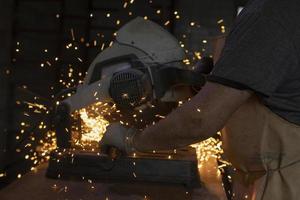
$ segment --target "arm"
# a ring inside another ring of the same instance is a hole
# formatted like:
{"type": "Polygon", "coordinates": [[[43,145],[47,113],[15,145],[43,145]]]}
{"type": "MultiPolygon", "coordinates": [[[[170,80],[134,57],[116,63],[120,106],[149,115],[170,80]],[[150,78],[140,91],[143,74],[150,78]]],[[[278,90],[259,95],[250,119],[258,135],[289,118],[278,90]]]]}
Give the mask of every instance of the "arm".
{"type": "Polygon", "coordinates": [[[166,150],[174,149],[186,146],[206,139],[212,136],[224,126],[230,117],[252,94],[250,91],[235,89],[215,83],[208,82],[197,95],[188,102],[184,104],[158,123],[145,129],[141,134],[137,134],[133,139],[133,146],[139,151],[166,150]]]}

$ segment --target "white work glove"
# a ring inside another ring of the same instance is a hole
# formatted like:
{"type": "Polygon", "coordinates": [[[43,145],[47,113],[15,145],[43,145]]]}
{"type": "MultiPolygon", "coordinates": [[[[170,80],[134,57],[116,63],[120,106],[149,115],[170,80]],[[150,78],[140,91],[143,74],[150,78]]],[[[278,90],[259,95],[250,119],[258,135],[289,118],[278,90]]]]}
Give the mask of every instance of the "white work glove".
{"type": "Polygon", "coordinates": [[[127,128],[119,123],[113,123],[108,126],[106,131],[100,143],[101,150],[104,151],[108,149],[109,147],[113,147],[116,148],[122,152],[129,154],[133,153],[135,150],[133,146],[133,139],[134,135],[138,132],[136,129],[131,128],[127,128]]]}

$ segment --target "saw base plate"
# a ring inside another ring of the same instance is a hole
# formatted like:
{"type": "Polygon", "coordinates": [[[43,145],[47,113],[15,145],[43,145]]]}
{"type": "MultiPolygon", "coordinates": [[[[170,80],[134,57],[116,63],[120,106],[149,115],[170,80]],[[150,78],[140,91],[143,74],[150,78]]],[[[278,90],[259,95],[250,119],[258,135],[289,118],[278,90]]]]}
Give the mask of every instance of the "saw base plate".
{"type": "Polygon", "coordinates": [[[84,180],[90,179],[94,181],[116,181],[137,182],[135,181],[175,184],[182,184],[189,187],[199,186],[199,177],[197,165],[197,158],[195,148],[189,148],[177,150],[176,153],[172,152],[146,153],[137,153],[131,156],[121,156],[118,158],[113,160],[108,156],[96,152],[56,150],[51,153],[49,164],[46,175],[49,178],[61,179],[84,180]]]}

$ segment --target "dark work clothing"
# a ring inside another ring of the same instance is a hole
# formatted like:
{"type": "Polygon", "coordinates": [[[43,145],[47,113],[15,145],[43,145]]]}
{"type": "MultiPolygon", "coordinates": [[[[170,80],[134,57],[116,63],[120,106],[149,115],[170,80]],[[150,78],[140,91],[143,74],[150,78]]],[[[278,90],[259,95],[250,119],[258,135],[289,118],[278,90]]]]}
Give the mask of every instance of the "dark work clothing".
{"type": "Polygon", "coordinates": [[[208,80],[216,82],[239,89],[249,89],[254,91],[272,111],[290,122],[300,125],[300,66],[299,62],[300,54],[300,0],[252,0],[240,14],[237,19],[228,37],[220,59],[216,65],[208,80]]]}

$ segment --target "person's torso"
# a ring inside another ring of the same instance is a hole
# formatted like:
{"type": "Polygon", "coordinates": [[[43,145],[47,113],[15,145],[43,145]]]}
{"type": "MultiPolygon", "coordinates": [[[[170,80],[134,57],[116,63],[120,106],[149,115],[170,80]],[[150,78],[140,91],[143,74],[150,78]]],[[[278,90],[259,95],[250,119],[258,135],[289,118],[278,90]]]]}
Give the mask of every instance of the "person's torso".
{"type": "MultiPolygon", "coordinates": [[[[277,22],[282,26],[282,30],[273,30],[276,31],[286,31],[286,34],[289,38],[292,43],[294,47],[294,52],[291,52],[291,54],[295,54],[291,60],[287,61],[287,66],[281,66],[284,67],[289,67],[289,69],[280,85],[272,95],[268,97],[262,97],[262,100],[267,107],[268,107],[275,113],[287,120],[293,123],[300,125],[300,65],[299,63],[300,57],[300,1],[299,0],[251,0],[245,10],[242,11],[239,18],[253,18],[258,17],[261,15],[268,16],[277,22]]],[[[238,19],[235,27],[238,27],[239,19],[238,19]]]]}

